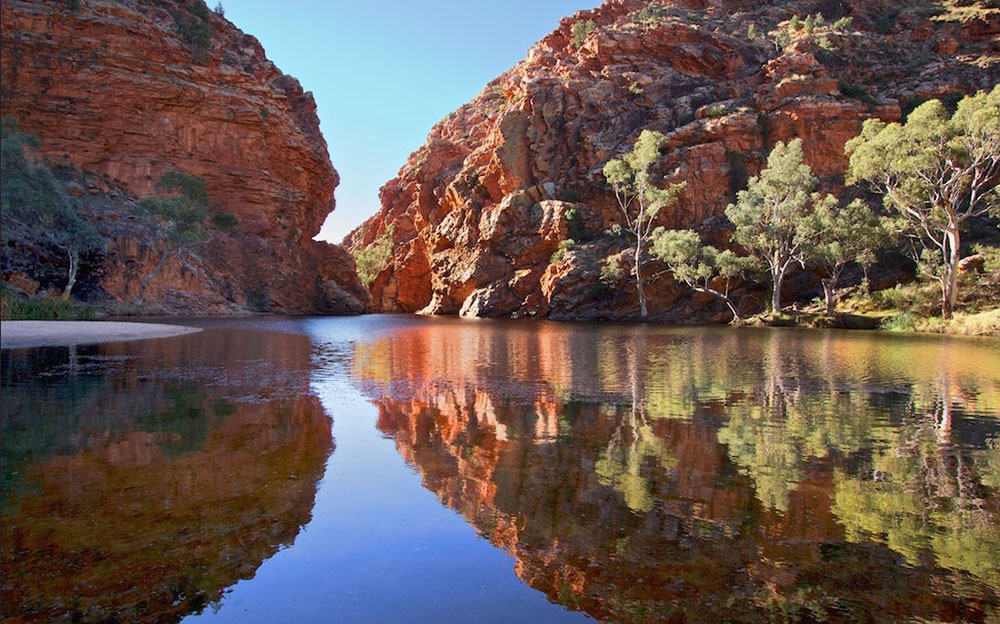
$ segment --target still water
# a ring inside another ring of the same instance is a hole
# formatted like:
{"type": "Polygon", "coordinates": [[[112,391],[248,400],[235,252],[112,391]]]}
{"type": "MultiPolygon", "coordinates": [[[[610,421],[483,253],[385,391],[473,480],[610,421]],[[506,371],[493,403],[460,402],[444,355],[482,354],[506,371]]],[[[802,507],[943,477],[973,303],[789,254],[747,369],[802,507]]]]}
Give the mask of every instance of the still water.
{"type": "Polygon", "coordinates": [[[2,611],[5,622],[685,622],[858,621],[997,622],[1000,614],[1000,341],[789,329],[672,328],[649,325],[471,321],[393,316],[195,321],[204,332],[174,338],[84,347],[3,351],[2,359],[2,611]]]}

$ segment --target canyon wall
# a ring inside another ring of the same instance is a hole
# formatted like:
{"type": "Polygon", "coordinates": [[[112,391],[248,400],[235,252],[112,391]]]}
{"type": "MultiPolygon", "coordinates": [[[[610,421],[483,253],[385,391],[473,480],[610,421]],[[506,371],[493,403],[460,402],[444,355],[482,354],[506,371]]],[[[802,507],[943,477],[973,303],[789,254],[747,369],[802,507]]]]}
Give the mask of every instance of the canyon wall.
{"type": "Polygon", "coordinates": [[[137,199],[149,195],[163,173],[174,170],[204,178],[211,201],[240,220],[237,226],[169,261],[147,290],[146,300],[176,312],[203,313],[254,311],[301,313],[356,313],[367,309],[368,295],[355,275],[353,259],[340,247],[312,240],[334,205],[334,190],[340,180],[330,161],[311,93],[267,59],[259,42],[196,0],[125,1],[85,0],[2,1],[2,114],[15,116],[22,129],[39,137],[41,153],[52,165],[78,172],[70,177],[69,192],[81,199],[111,242],[98,282],[103,295],[125,301],[135,297],[139,281],[160,259],[149,239],[154,233],[135,219],[131,209],[137,199]]]}
{"type": "MultiPolygon", "coordinates": [[[[381,210],[345,240],[347,246],[363,248],[391,232],[395,253],[370,286],[376,310],[487,316],[571,318],[630,318],[638,315],[637,294],[627,278],[610,287],[599,280],[601,260],[623,252],[628,240],[605,231],[619,220],[616,202],[601,173],[604,163],[628,150],[643,129],[659,130],[669,137],[656,170],[665,182],[688,182],[677,204],[660,212],[662,226],[696,228],[714,244],[727,244],[727,225],[720,215],[777,142],[802,137],[806,160],[828,189],[841,188],[846,161],[843,147],[869,116],[896,121],[926,98],[955,99],[1000,82],[1000,10],[978,2],[961,6],[928,1],[906,6],[866,1],[795,1],[778,4],[746,0],[677,1],[608,0],[597,9],[576,13],[529,50],[526,59],[488,84],[478,96],[438,123],[395,178],[381,189],[381,210]],[[793,30],[789,20],[822,13],[820,24],[793,30]]],[[[711,320],[726,313],[708,298],[694,296],[664,275],[651,288],[651,317],[663,320],[711,320]]],[[[817,283],[801,273],[788,286],[801,293],[817,283]]]]}

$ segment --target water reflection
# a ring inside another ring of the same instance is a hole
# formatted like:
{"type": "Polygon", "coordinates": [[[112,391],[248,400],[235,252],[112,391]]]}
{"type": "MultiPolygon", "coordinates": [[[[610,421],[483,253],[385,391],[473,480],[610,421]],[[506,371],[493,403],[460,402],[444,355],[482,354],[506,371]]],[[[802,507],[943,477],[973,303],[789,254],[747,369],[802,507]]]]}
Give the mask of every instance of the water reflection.
{"type": "Polygon", "coordinates": [[[310,517],[319,479],[333,447],[329,419],[308,389],[311,346],[304,336],[216,330],[208,341],[201,334],[159,341],[111,344],[95,347],[4,352],[2,391],[3,478],[2,611],[10,621],[164,622],[177,620],[219,599],[224,589],[240,579],[252,577],[261,562],[292,541],[310,517]]]}
{"type": "Polygon", "coordinates": [[[488,540],[515,556],[517,576],[555,601],[603,619],[625,622],[670,621],[984,621],[1000,616],[1000,449],[1000,352],[996,342],[791,331],[674,330],[651,327],[439,322],[391,333],[355,351],[354,373],[380,410],[378,425],[443,503],[461,512],[488,540]]]}

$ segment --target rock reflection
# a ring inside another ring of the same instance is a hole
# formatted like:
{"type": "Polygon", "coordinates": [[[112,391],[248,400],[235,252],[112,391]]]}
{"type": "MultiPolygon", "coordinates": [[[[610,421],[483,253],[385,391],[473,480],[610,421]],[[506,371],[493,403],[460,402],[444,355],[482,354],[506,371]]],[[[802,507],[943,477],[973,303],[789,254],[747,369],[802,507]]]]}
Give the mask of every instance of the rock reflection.
{"type": "Polygon", "coordinates": [[[396,332],[357,351],[353,370],[380,410],[378,425],[443,503],[461,512],[489,541],[515,556],[517,576],[552,600],[605,620],[625,622],[892,621],[985,621],[998,617],[1000,438],[1000,356],[994,343],[778,331],[669,330],[651,327],[613,328],[571,325],[439,322],[396,332]]]}
{"type": "Polygon", "coordinates": [[[3,354],[3,610],[5,621],[172,622],[221,598],[224,589],[241,579],[252,577],[260,564],[293,539],[310,517],[319,480],[333,446],[329,419],[308,391],[310,344],[306,337],[229,331],[176,339],[3,354]]]}

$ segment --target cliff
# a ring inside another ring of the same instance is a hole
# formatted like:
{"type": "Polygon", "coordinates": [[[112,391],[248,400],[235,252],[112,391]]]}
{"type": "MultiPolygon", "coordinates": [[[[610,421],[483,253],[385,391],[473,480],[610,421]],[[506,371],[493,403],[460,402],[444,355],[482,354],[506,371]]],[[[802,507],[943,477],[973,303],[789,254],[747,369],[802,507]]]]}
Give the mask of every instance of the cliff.
{"type": "Polygon", "coordinates": [[[147,290],[146,300],[174,311],[197,313],[243,311],[355,313],[367,308],[368,295],[358,281],[350,255],[343,248],[312,240],[334,205],[333,192],[340,179],[330,162],[311,94],[267,59],[259,42],[198,2],[179,0],[113,2],[101,0],[21,2],[2,1],[2,114],[15,116],[24,131],[38,135],[42,156],[55,165],[71,170],[68,192],[87,200],[85,209],[112,242],[98,279],[101,295],[121,300],[134,298],[139,278],[154,267],[159,257],[131,210],[134,200],[149,195],[162,174],[172,170],[203,177],[211,200],[239,219],[239,226],[169,261],[147,290]]]}
{"type": "MultiPolygon", "coordinates": [[[[1000,82],[1000,10],[980,3],[959,6],[926,1],[905,7],[879,2],[791,1],[779,5],[749,0],[676,1],[609,0],[597,9],[576,13],[529,50],[526,58],[433,128],[425,145],[412,154],[396,178],[381,188],[381,210],[344,241],[348,246],[363,247],[392,231],[395,254],[370,286],[375,309],[475,316],[545,316],[555,318],[626,318],[638,314],[634,287],[606,289],[599,283],[600,261],[623,250],[626,240],[604,232],[617,221],[617,205],[600,172],[606,161],[628,150],[642,129],[658,130],[670,137],[657,170],[670,182],[688,182],[679,202],[659,215],[662,226],[696,227],[717,244],[727,241],[717,218],[749,176],[757,173],[774,143],[802,137],[807,161],[828,189],[843,186],[844,144],[870,116],[895,121],[928,97],[952,99],[1000,82]],[[796,30],[789,21],[818,14],[822,21],[796,30]],[[573,238],[570,249],[557,253],[562,241],[573,238]]],[[[721,312],[713,302],[693,298],[665,276],[652,288],[651,317],[667,320],[709,319],[721,312]]],[[[810,287],[809,276],[798,276],[790,286],[802,292],[810,287]]]]}

